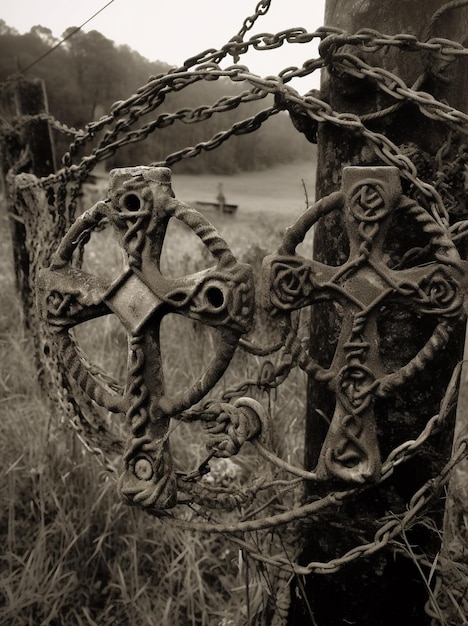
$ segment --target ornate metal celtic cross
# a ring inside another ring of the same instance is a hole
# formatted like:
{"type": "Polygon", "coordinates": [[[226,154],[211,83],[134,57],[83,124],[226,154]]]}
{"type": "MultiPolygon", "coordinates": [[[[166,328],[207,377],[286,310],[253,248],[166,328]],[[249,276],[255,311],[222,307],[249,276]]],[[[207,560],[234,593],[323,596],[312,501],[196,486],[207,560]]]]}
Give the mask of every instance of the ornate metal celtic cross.
{"type": "Polygon", "coordinates": [[[380,473],[381,463],[373,405],[376,397],[388,395],[426,365],[436,352],[446,344],[450,329],[462,311],[463,299],[459,286],[462,271],[459,256],[453,244],[443,230],[422,207],[402,194],[398,169],[391,167],[347,167],[343,173],[342,190],[324,199],[308,210],[287,232],[282,245],[276,254],[265,259],[266,305],[272,313],[287,313],[323,300],[337,301],[342,307],[341,329],[334,357],[329,369],[322,367],[299,345],[300,363],[308,374],[327,384],[336,397],[335,411],[320,456],[316,472],[318,477],[340,479],[352,484],[378,480],[380,473]],[[397,372],[386,372],[379,349],[378,315],[381,305],[397,301],[410,307],[419,314],[435,316],[438,321],[435,331],[425,345],[409,363],[397,372]],[[342,266],[334,267],[296,255],[295,250],[315,222],[334,210],[341,210],[349,242],[349,257],[342,266]],[[425,265],[399,270],[389,268],[384,248],[392,216],[399,211],[411,215],[415,225],[425,232],[429,240],[433,261],[425,265]]]}
{"type": "Polygon", "coordinates": [[[120,492],[132,503],[160,509],[174,506],[177,500],[177,490],[168,437],[168,424],[171,417],[201,400],[223,374],[233,355],[241,335],[250,329],[254,301],[252,273],[248,265],[238,263],[225,243],[206,219],[194,209],[176,200],[172,193],[170,170],[166,168],[137,167],[111,171],[110,177],[109,200],[98,204],[79,218],[66,235],[55,255],[50,268],[42,273],[39,286],[39,305],[53,335],[67,372],[94,402],[112,412],[125,413],[130,431],[124,455],[125,468],[120,481],[120,492]],[[165,390],[159,335],[162,318],[171,311],[219,329],[219,338],[215,357],[192,386],[171,398],[165,390]],[[83,363],[69,332],[76,324],[114,312],[126,328],[129,336],[129,367],[125,393],[122,397],[104,386],[83,363]],[[119,278],[111,283],[73,267],[72,256],[82,238],[105,219],[110,221],[127,256],[127,266],[119,278]],[[160,270],[160,260],[168,223],[173,217],[192,229],[207,247],[216,262],[215,266],[195,274],[179,278],[167,277],[160,270]]]}
{"type": "MultiPolygon", "coordinates": [[[[39,275],[38,304],[66,373],[95,403],[114,413],[126,414],[128,434],[119,488],[126,501],[152,509],[165,509],[178,504],[178,484],[169,444],[168,427],[170,419],[200,402],[222,376],[237,347],[240,337],[252,328],[255,299],[252,268],[237,262],[225,241],[199,212],[174,198],[169,169],[140,167],[111,171],[108,197],[78,218],[61,243],[50,266],[39,275]],[[218,329],[218,342],[213,360],[193,385],[171,397],[166,391],[160,345],[160,324],[167,313],[176,313],[218,329]],[[98,377],[84,361],[75,345],[72,330],[78,324],[113,312],[126,328],[130,345],[125,393],[119,394],[98,377]],[[214,267],[178,279],[164,275],[159,264],[170,219],[180,220],[200,238],[214,258],[214,267]],[[112,282],[92,275],[75,266],[74,253],[88,234],[105,220],[110,222],[127,257],[123,272],[112,282]]],[[[312,206],[287,230],[279,250],[264,259],[263,306],[287,329],[289,346],[306,373],[327,385],[337,399],[334,412],[316,469],[299,469],[297,474],[311,480],[339,480],[350,486],[378,480],[381,468],[374,399],[386,396],[422,369],[446,343],[451,329],[462,312],[463,299],[459,285],[462,273],[458,252],[440,225],[415,201],[403,196],[397,168],[391,167],[352,167],[344,169],[342,189],[312,206]],[[412,360],[398,371],[386,371],[379,346],[378,315],[383,304],[402,302],[419,315],[431,315],[436,321],[434,333],[412,360]],[[289,318],[294,311],[325,300],[338,302],[342,310],[341,329],[333,360],[328,368],[321,366],[297,338],[289,318]],[[349,243],[349,259],[335,268],[298,255],[295,250],[315,223],[335,209],[342,212],[349,243]],[[425,233],[432,260],[403,270],[390,267],[384,246],[393,217],[402,211],[425,233]]],[[[265,410],[253,399],[243,398],[232,404],[218,404],[223,417],[206,428],[212,441],[223,440],[213,451],[218,457],[236,453],[244,440],[255,440],[266,427],[265,410]],[[235,445],[223,444],[225,435],[236,439],[235,445]]],[[[263,451],[270,460],[275,456],[263,447],[263,451]]],[[[288,469],[287,464],[278,459],[281,467],[288,469]]]]}

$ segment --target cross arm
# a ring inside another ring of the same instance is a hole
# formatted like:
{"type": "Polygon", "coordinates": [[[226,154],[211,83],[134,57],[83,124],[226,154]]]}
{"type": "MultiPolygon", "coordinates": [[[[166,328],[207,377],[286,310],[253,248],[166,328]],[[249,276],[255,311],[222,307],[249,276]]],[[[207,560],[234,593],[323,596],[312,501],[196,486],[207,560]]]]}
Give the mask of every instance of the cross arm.
{"type": "Polygon", "coordinates": [[[50,325],[60,329],[71,328],[75,325],[112,313],[104,301],[104,296],[109,286],[109,282],[102,278],[96,277],[80,269],[69,267],[64,267],[59,269],[44,269],[39,272],[37,286],[37,293],[38,305],[44,317],[50,325]]]}
{"type": "Polygon", "coordinates": [[[308,259],[298,255],[275,255],[267,256],[264,261],[264,291],[265,307],[271,312],[277,310],[288,312],[299,309],[324,299],[329,299],[332,287],[331,282],[338,268],[323,264],[317,261],[308,259]]]}

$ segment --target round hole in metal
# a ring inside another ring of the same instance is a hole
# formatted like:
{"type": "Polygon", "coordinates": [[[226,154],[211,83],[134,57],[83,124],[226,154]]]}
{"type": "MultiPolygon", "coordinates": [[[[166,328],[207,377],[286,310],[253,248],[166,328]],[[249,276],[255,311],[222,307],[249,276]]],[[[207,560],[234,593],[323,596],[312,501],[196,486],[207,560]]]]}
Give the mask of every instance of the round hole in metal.
{"type": "Polygon", "coordinates": [[[124,206],[127,211],[135,212],[141,209],[141,201],[140,197],[136,194],[133,193],[129,193],[124,196],[122,201],[124,206]]]}
{"type": "Polygon", "coordinates": [[[210,305],[217,309],[222,307],[224,304],[224,295],[221,289],[217,287],[209,287],[206,291],[206,297],[210,305]]]}

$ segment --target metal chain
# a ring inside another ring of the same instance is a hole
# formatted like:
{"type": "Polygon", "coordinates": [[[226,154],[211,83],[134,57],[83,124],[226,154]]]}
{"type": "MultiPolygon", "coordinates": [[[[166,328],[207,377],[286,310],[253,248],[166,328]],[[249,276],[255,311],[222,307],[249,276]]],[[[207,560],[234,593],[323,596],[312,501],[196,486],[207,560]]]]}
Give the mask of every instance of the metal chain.
{"type": "MultiPolygon", "coordinates": [[[[371,66],[354,55],[341,52],[344,45],[352,45],[367,53],[373,53],[387,47],[427,53],[434,62],[449,63],[468,54],[468,49],[457,42],[435,37],[421,42],[411,35],[401,34],[389,36],[367,28],[351,35],[339,29],[323,28],[311,33],[302,28],[284,30],[274,34],[259,34],[243,42],[244,36],[269,9],[272,0],[258,2],[254,15],[245,20],[238,34],[219,50],[207,50],[187,60],[182,67],[155,77],[126,100],[115,103],[107,115],[81,129],[70,128],[49,116],[39,116],[49,121],[53,128],[75,138],[63,160],[64,168],[58,173],[33,182],[29,179],[17,182],[18,191],[74,182],[70,195],[72,202],[87,175],[97,163],[111,156],[123,146],[146,139],[151,133],[176,123],[193,124],[273,95],[275,104],[215,135],[208,140],[169,155],[159,165],[168,165],[218,147],[232,136],[253,132],[282,109],[295,106],[317,123],[331,123],[367,139],[384,162],[397,167],[403,176],[427,203],[435,219],[446,228],[448,224],[448,216],[437,189],[419,179],[415,165],[384,135],[371,131],[365,123],[368,118],[335,111],[315,93],[302,96],[286,84],[294,78],[305,76],[326,65],[356,78],[370,78],[383,91],[396,100],[396,107],[401,102],[412,102],[428,117],[442,122],[462,134],[468,134],[468,116],[420,90],[420,80],[411,89],[397,76],[381,68],[371,66]],[[286,68],[275,77],[261,78],[239,64],[222,69],[219,64],[228,54],[236,60],[249,49],[264,51],[281,47],[284,43],[297,44],[307,43],[320,38],[320,59],[307,59],[301,68],[286,68]],[[137,129],[136,124],[143,116],[153,112],[165,101],[166,97],[200,81],[213,81],[221,78],[249,85],[249,89],[236,96],[223,97],[212,105],[161,114],[154,120],[137,129]],[[91,153],[76,163],[72,162],[80,150],[104,131],[103,137],[91,153]]],[[[454,466],[467,455],[468,440],[462,439],[450,462],[438,477],[428,482],[412,497],[407,511],[382,525],[371,540],[326,563],[314,562],[301,567],[282,556],[264,556],[256,546],[238,537],[233,539],[256,560],[299,574],[335,572],[346,564],[384,548],[405,529],[416,522],[423,511],[447,481],[454,466]]],[[[295,522],[352,498],[367,488],[363,487],[329,494],[319,500],[256,519],[267,505],[261,506],[238,523],[190,522],[167,515],[174,523],[199,530],[233,534],[267,530],[295,522]]],[[[294,475],[290,481],[276,479],[264,484],[253,484],[246,494],[231,494],[221,490],[209,490],[194,481],[203,475],[202,469],[191,477],[178,477],[182,486],[192,479],[197,488],[198,515],[204,517],[203,502],[216,503],[222,508],[230,498],[236,507],[241,502],[253,502],[258,493],[272,491],[268,506],[284,491],[297,491],[304,480],[313,480],[313,474],[288,464],[270,452],[263,452],[280,476],[285,472],[294,475]]],[[[295,329],[288,329],[284,346],[275,365],[269,358],[261,364],[258,376],[244,381],[224,392],[220,400],[227,403],[255,389],[264,392],[279,387],[296,364],[299,341],[295,329]]],[[[383,466],[381,481],[387,480],[398,466],[413,456],[430,437],[441,428],[456,395],[460,368],[456,368],[439,413],[430,419],[415,441],[407,441],[391,452],[383,466]]],[[[100,446],[96,446],[83,413],[73,400],[66,382],[61,378],[54,381],[62,409],[86,446],[114,474],[116,467],[100,446]]],[[[194,421],[211,410],[208,401],[201,407],[182,412],[181,420],[194,421]]],[[[244,342],[243,347],[252,353],[266,357],[278,350],[279,345],[263,348],[244,342]]],[[[452,238],[463,236],[468,230],[466,223],[452,226],[452,238]]],[[[0,88],[5,90],[13,81],[6,81],[0,88]]],[[[452,6],[466,4],[465,0],[457,0],[452,6]]],[[[32,118],[18,121],[22,125],[32,118]]],[[[51,364],[52,372],[58,365],[51,364]]]]}
{"type": "MultiPolygon", "coordinates": [[[[241,541],[243,548],[247,550],[251,557],[262,563],[285,569],[298,575],[307,575],[311,573],[331,574],[338,571],[344,566],[360,558],[371,555],[385,547],[403,531],[415,524],[423,515],[426,508],[440,492],[447,483],[454,468],[468,457],[468,437],[460,440],[450,460],[438,477],[428,480],[423,486],[411,499],[406,512],[401,515],[396,515],[377,530],[372,541],[355,547],[342,556],[326,562],[311,562],[303,566],[293,563],[288,559],[281,556],[268,556],[258,552],[255,546],[243,540],[233,539],[237,542],[241,541]]],[[[184,529],[214,533],[229,534],[243,532],[256,532],[282,526],[317,514],[331,506],[337,506],[367,490],[369,486],[340,492],[332,492],[320,499],[308,504],[295,507],[285,513],[281,513],[259,520],[229,524],[216,524],[184,520],[168,515],[172,523],[184,529]]]]}
{"type": "Polygon", "coordinates": [[[349,75],[359,78],[367,77],[371,79],[386,93],[397,99],[415,103],[424,115],[432,119],[441,121],[449,125],[453,125],[458,132],[468,135],[468,115],[460,111],[454,109],[449,105],[435,99],[431,94],[414,90],[407,87],[403,80],[394,74],[382,68],[370,66],[361,59],[351,54],[339,54],[333,58],[333,67],[349,75]]]}
{"type": "MultiPolygon", "coordinates": [[[[152,111],[163,102],[168,93],[178,91],[199,80],[216,80],[215,64],[210,64],[210,60],[220,58],[214,51],[210,51],[197,61],[204,61],[201,66],[189,73],[185,67],[154,78],[126,101],[115,103],[109,115],[87,125],[83,131],[75,131],[76,138],[63,160],[65,165],[70,167],[70,175],[77,177],[76,169],[88,172],[95,164],[111,155],[123,145],[144,139],[157,128],[165,126],[163,120],[149,125],[141,132],[129,130],[141,116],[152,111]],[[97,149],[90,155],[82,159],[78,166],[72,166],[71,158],[84,143],[91,140],[107,125],[115,123],[114,129],[107,133],[97,149]],[[120,133],[124,135],[121,140],[113,141],[120,133]]],[[[468,52],[461,44],[447,40],[433,39],[428,42],[419,42],[415,37],[404,35],[388,36],[366,29],[352,36],[347,35],[338,29],[322,28],[310,34],[302,28],[284,30],[274,35],[264,34],[254,37],[241,45],[260,50],[274,49],[285,43],[306,43],[317,37],[323,39],[320,49],[325,62],[329,63],[333,55],[332,50],[336,50],[347,42],[373,51],[387,45],[393,45],[412,50],[428,50],[446,61],[468,52]]],[[[301,69],[288,68],[280,74],[278,83],[272,86],[269,82],[249,73],[244,66],[231,68],[223,75],[235,82],[245,80],[253,84],[253,88],[268,93],[281,93],[285,83],[296,76],[303,76],[323,66],[323,60],[308,60],[301,69]]],[[[419,91],[416,99],[419,105],[437,119],[455,124],[464,129],[466,120],[460,112],[450,113],[447,107],[438,105],[430,95],[419,91]]],[[[414,92],[394,82],[395,77],[377,73],[373,76],[399,100],[414,92]]],[[[326,108],[316,108],[315,115],[318,122],[329,121],[337,123],[337,119],[329,119],[326,108]]],[[[237,43],[230,42],[220,51],[234,53],[237,43]]],[[[429,197],[434,193],[423,184],[418,187],[424,196],[429,197]]],[[[196,155],[200,151],[188,151],[180,153],[178,159],[196,155]]],[[[218,142],[213,138],[204,144],[206,150],[218,142]]],[[[185,111],[174,114],[174,120],[184,118],[185,111]]],[[[239,102],[234,99],[227,106],[237,107],[239,102]]],[[[435,204],[442,210],[440,198],[435,197],[435,204]]],[[[404,165],[411,174],[410,162],[406,161],[404,165]]],[[[401,156],[394,164],[401,167],[401,156]]],[[[205,109],[202,119],[207,115],[210,108],[205,109]]],[[[368,137],[372,140],[372,133],[367,130],[368,137]]],[[[217,102],[212,108],[220,110],[217,102]]],[[[373,71],[363,66],[362,71],[373,71]]]]}
{"type": "Polygon", "coordinates": [[[254,25],[257,19],[261,16],[265,15],[268,11],[271,4],[271,0],[260,0],[256,7],[255,12],[252,16],[245,18],[242,26],[238,33],[232,40],[242,41],[247,31],[251,29],[254,25]]]}

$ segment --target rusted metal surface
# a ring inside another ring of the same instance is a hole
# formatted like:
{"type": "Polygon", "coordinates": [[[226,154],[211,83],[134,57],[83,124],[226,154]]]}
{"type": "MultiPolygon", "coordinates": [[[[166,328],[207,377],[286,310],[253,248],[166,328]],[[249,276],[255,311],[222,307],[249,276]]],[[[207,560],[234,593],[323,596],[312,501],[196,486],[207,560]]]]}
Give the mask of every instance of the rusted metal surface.
{"type": "Polygon", "coordinates": [[[176,485],[168,437],[169,418],[199,402],[221,377],[233,355],[241,335],[251,328],[254,298],[252,274],[249,266],[237,262],[226,244],[201,214],[173,198],[170,169],[137,167],[111,171],[108,201],[97,204],[77,220],[62,241],[49,268],[41,273],[38,288],[40,309],[50,328],[67,372],[94,402],[112,412],[125,413],[129,430],[124,459],[124,471],[120,479],[120,491],[129,502],[156,509],[171,507],[176,503],[176,485]],[[208,367],[191,387],[171,397],[165,391],[159,332],[162,319],[167,313],[176,313],[216,328],[219,336],[216,353],[208,367]],[[125,393],[121,396],[101,383],[82,361],[69,331],[77,324],[110,313],[116,314],[129,334],[129,365],[125,393]],[[192,275],[176,278],[163,275],[160,268],[161,252],[170,218],[176,218],[192,229],[207,247],[216,263],[213,267],[192,275]],[[72,266],[72,256],[77,247],[105,218],[111,223],[126,254],[127,262],[123,273],[111,283],[72,266]]]}
{"type": "MultiPolygon", "coordinates": [[[[201,214],[173,197],[170,169],[138,167],[111,171],[108,199],[95,205],[75,222],[61,242],[48,269],[39,274],[39,308],[50,329],[68,375],[97,404],[112,412],[125,414],[129,430],[119,490],[129,502],[153,509],[163,509],[177,505],[177,486],[168,437],[169,420],[200,402],[224,374],[242,335],[251,330],[254,307],[253,271],[249,265],[238,263],[223,240],[201,214]],[[211,363],[192,386],[171,396],[166,393],[160,346],[160,324],[167,313],[177,313],[219,329],[219,342],[211,363]],[[130,340],[126,392],[120,394],[97,378],[82,359],[70,331],[78,324],[114,312],[126,329],[130,340]],[[217,262],[212,268],[178,278],[164,276],[159,266],[168,223],[174,217],[193,229],[217,262]],[[105,218],[110,222],[125,252],[126,264],[120,276],[112,282],[90,274],[71,265],[76,248],[105,218]]],[[[274,320],[285,329],[291,352],[308,375],[328,386],[337,401],[316,469],[305,473],[309,480],[339,482],[350,487],[380,481],[382,465],[374,406],[377,397],[386,397],[420,371],[446,343],[453,326],[463,312],[461,281],[463,272],[459,255],[442,227],[420,205],[402,194],[399,172],[395,167],[345,167],[342,188],[312,206],[287,230],[279,250],[264,259],[263,304],[274,320]],[[393,302],[404,304],[418,314],[435,318],[433,335],[404,367],[390,372],[382,358],[378,322],[381,310],[393,302]],[[337,302],[341,309],[341,328],[334,356],[328,369],[320,365],[296,336],[290,318],[293,311],[324,301],[337,302]],[[350,253],[341,265],[331,266],[301,256],[295,251],[310,229],[322,218],[334,211],[341,211],[350,253]],[[404,213],[426,234],[431,260],[402,269],[394,267],[386,242],[394,217],[404,213]]],[[[237,454],[246,440],[268,440],[266,412],[255,399],[241,398],[233,403],[211,403],[202,415],[211,456],[225,457],[237,454]]],[[[256,450],[268,455],[261,443],[256,450]]]]}
{"type": "Polygon", "coordinates": [[[322,447],[316,471],[319,477],[338,480],[356,484],[379,480],[381,467],[376,421],[373,408],[375,398],[389,395],[427,365],[438,351],[444,347],[454,323],[463,312],[463,298],[460,285],[463,270],[455,247],[442,228],[414,201],[402,195],[398,169],[390,167],[349,167],[344,169],[342,189],[321,201],[304,213],[288,231],[279,252],[265,259],[266,305],[273,314],[287,315],[300,308],[326,300],[337,302],[342,309],[341,328],[331,367],[324,368],[301,346],[300,366],[311,376],[327,385],[337,399],[329,430],[322,447]],[[381,308],[395,301],[409,307],[419,315],[431,315],[438,321],[433,334],[410,362],[396,372],[387,372],[381,356],[378,320],[381,308]],[[318,220],[335,210],[341,211],[349,246],[349,256],[342,265],[330,266],[295,254],[295,249],[318,220]],[[427,236],[433,260],[423,265],[400,269],[392,269],[385,245],[387,236],[395,211],[412,215],[414,222],[427,236]]]}

